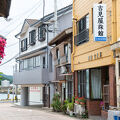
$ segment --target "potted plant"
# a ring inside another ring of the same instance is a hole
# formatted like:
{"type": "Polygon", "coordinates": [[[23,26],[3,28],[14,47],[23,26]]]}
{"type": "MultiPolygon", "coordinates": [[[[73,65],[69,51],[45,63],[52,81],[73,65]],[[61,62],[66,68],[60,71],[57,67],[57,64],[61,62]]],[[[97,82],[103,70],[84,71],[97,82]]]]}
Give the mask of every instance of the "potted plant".
{"type": "Polygon", "coordinates": [[[53,111],[58,112],[62,111],[61,110],[61,105],[60,98],[59,94],[55,94],[53,98],[52,105],[51,106],[53,107],[53,111]]]}
{"type": "Polygon", "coordinates": [[[74,108],[73,103],[68,103],[68,107],[70,116],[73,116],[73,112],[74,108]]]}
{"type": "Polygon", "coordinates": [[[79,115],[83,115],[81,114],[85,112],[85,109],[86,101],[84,97],[75,97],[75,101],[74,108],[75,113],[79,115]]]}
{"type": "Polygon", "coordinates": [[[100,103],[101,110],[104,110],[104,102],[102,100],[100,103]]]}
{"type": "Polygon", "coordinates": [[[62,113],[63,111],[66,115],[67,112],[67,109],[69,101],[70,100],[65,100],[62,106],[62,113]]]}

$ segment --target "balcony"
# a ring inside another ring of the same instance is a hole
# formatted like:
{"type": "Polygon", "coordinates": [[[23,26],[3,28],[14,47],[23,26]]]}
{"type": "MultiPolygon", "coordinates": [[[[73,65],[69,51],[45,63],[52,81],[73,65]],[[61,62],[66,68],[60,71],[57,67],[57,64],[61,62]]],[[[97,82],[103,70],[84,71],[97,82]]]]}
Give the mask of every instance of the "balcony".
{"type": "Polygon", "coordinates": [[[75,43],[75,45],[79,46],[81,44],[85,42],[89,41],[89,29],[84,29],[86,30],[81,31],[79,34],[74,37],[75,43]]]}
{"type": "Polygon", "coordinates": [[[61,64],[65,64],[70,63],[70,61],[68,55],[65,55],[60,58],[60,62],[61,64]]]}
{"type": "Polygon", "coordinates": [[[71,57],[69,55],[65,55],[61,57],[60,58],[60,59],[55,60],[54,64],[55,62],[55,66],[63,64],[71,64],[71,57]]]}
{"type": "Polygon", "coordinates": [[[13,74],[13,83],[17,85],[25,85],[28,84],[26,85],[39,84],[43,84],[48,82],[49,81],[48,77],[49,79],[48,75],[49,77],[48,70],[47,68],[44,69],[40,67],[30,70],[26,71],[28,70],[26,70],[19,72],[18,71],[13,74]]]}

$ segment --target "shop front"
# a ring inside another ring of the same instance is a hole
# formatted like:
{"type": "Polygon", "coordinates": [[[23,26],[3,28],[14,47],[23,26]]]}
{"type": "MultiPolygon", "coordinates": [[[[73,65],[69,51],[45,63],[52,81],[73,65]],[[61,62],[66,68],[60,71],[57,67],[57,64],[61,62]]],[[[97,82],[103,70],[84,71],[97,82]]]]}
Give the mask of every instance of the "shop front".
{"type": "Polygon", "coordinates": [[[92,68],[78,71],[75,71],[75,78],[74,83],[75,81],[74,94],[79,98],[84,97],[86,100],[86,108],[88,111],[89,115],[101,115],[101,113],[106,112],[109,108],[109,107],[113,105],[113,106],[116,105],[116,91],[112,89],[115,89],[111,87],[115,86],[115,72],[114,65],[110,65],[112,66],[105,66],[96,68],[92,68]]]}

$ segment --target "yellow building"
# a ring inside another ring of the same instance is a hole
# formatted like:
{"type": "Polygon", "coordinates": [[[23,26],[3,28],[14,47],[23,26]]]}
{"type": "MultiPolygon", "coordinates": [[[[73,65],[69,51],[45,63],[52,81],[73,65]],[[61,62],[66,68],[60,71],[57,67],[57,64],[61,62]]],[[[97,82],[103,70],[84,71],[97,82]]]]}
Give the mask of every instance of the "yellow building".
{"type": "Polygon", "coordinates": [[[119,36],[117,31],[120,27],[120,12],[118,13],[119,8],[120,4],[120,0],[73,0],[73,48],[72,59],[71,57],[72,64],[71,68],[74,73],[74,95],[80,97],[85,97],[87,101],[87,106],[89,115],[99,115],[110,108],[110,106],[115,106],[117,105],[116,98],[116,90],[115,69],[115,60],[113,56],[113,52],[111,49],[111,45],[116,42],[119,36]],[[107,41],[94,41],[94,29],[93,8],[94,4],[104,4],[106,5],[107,29],[107,41]],[[103,104],[100,108],[100,102],[103,101],[104,105],[103,104]],[[101,113],[101,108],[103,109],[101,113]]]}

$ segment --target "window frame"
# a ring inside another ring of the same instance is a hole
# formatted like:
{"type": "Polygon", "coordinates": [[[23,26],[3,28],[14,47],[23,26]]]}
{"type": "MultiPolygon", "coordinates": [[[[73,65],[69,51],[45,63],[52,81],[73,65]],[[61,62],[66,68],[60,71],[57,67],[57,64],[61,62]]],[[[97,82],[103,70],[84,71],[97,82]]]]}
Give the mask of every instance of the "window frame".
{"type": "Polygon", "coordinates": [[[27,47],[28,43],[27,38],[26,38],[22,40],[21,43],[21,52],[23,52],[27,50],[27,47]]]}
{"type": "Polygon", "coordinates": [[[29,44],[31,45],[35,45],[36,41],[36,30],[33,30],[29,32],[29,44]]]}
{"type": "Polygon", "coordinates": [[[38,41],[42,42],[45,41],[46,37],[46,35],[45,24],[42,24],[42,25],[38,27],[38,41]]]}

